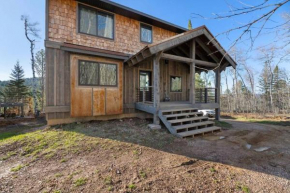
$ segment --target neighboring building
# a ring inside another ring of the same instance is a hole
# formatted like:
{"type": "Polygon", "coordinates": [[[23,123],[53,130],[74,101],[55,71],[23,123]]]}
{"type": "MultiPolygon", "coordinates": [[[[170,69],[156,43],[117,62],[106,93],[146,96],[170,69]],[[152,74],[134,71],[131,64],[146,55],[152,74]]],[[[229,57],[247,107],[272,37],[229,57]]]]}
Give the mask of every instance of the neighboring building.
{"type": "Polygon", "coordinates": [[[108,0],[47,0],[46,5],[46,74],[46,117],[49,124],[56,124],[92,120],[104,120],[129,117],[154,117],[154,124],[159,124],[160,118],[172,133],[182,136],[192,136],[198,133],[219,129],[210,121],[197,112],[197,108],[216,109],[216,117],[219,118],[220,72],[230,65],[235,67],[236,63],[228,55],[205,26],[188,31],[183,28],[108,0]],[[216,88],[201,88],[195,89],[195,74],[207,70],[216,70],[216,88]]]}

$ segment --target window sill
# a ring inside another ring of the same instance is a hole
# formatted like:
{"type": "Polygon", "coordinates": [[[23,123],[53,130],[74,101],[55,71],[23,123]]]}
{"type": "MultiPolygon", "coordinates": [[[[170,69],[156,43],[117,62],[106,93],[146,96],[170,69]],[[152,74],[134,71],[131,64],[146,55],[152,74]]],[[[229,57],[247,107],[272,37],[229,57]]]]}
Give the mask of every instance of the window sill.
{"type": "Polygon", "coordinates": [[[98,39],[102,39],[107,40],[113,42],[115,42],[115,38],[113,38],[113,39],[100,36],[89,34],[84,33],[80,32],[77,32],[76,35],[86,36],[93,37],[98,39]]]}
{"type": "Polygon", "coordinates": [[[140,43],[148,45],[153,44],[153,42],[148,42],[140,41],[140,43]]]}

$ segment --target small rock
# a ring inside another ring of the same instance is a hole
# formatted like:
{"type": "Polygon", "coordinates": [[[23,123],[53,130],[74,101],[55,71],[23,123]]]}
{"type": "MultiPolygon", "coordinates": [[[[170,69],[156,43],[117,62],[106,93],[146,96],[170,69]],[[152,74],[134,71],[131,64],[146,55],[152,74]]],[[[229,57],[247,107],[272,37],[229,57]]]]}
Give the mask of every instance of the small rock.
{"type": "Polygon", "coordinates": [[[265,151],[269,149],[269,147],[262,147],[254,149],[255,151],[260,152],[265,151]]]}
{"type": "Polygon", "coordinates": [[[118,169],[116,172],[117,174],[121,174],[121,173],[118,169]]]}
{"type": "Polygon", "coordinates": [[[273,167],[277,167],[278,165],[277,164],[273,162],[269,162],[269,165],[273,167]]]}
{"type": "Polygon", "coordinates": [[[246,143],[246,148],[249,149],[251,149],[251,146],[253,145],[247,144],[246,143]]]}
{"type": "Polygon", "coordinates": [[[161,129],[161,126],[156,124],[149,124],[148,127],[153,130],[157,130],[161,129]]]}
{"type": "Polygon", "coordinates": [[[123,120],[121,119],[118,121],[123,122],[123,120]]]}
{"type": "Polygon", "coordinates": [[[220,136],[219,140],[220,139],[225,139],[225,136],[220,136]]]}

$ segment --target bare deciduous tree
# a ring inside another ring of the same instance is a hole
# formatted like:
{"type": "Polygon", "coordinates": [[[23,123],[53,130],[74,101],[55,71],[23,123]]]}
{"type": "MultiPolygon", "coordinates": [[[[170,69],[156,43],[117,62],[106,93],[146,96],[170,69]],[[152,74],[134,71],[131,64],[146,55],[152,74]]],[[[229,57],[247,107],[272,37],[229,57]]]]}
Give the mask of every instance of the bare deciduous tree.
{"type": "MultiPolygon", "coordinates": [[[[277,39],[282,37],[283,35],[284,39],[284,44],[281,48],[286,46],[290,44],[289,32],[290,18],[289,13],[285,13],[283,16],[284,20],[278,21],[272,21],[273,16],[277,14],[278,10],[284,7],[289,6],[290,0],[282,0],[274,1],[268,0],[264,0],[260,3],[250,5],[242,1],[236,1],[239,3],[235,6],[234,3],[230,3],[226,2],[228,6],[229,11],[222,13],[213,13],[214,17],[207,17],[203,15],[197,13],[193,13],[195,18],[200,18],[218,20],[230,19],[231,20],[237,20],[251,14],[251,18],[247,23],[241,22],[237,22],[237,26],[228,29],[222,32],[215,36],[216,38],[222,35],[226,35],[230,39],[229,35],[233,32],[238,31],[239,35],[233,40],[229,50],[235,46],[236,46],[238,42],[242,42],[246,40],[250,40],[251,44],[250,48],[252,48],[254,44],[258,37],[262,35],[272,34],[276,34],[277,39]]],[[[256,3],[258,1],[252,1],[256,3]]]]}
{"type": "Polygon", "coordinates": [[[290,89],[289,72],[279,67],[280,63],[288,60],[284,53],[274,47],[266,48],[262,47],[260,50],[257,62],[263,64],[262,71],[258,74],[254,71],[248,61],[248,59],[243,56],[244,51],[240,50],[239,51],[233,50],[233,55],[238,57],[235,58],[239,64],[239,68],[235,70],[233,69],[226,69],[224,75],[227,83],[228,76],[233,76],[233,90],[227,89],[225,93],[221,97],[221,110],[225,112],[238,113],[259,113],[261,114],[270,113],[275,115],[280,114],[290,113],[290,102],[289,98],[290,94],[290,89]],[[257,78],[259,74],[259,84],[255,84],[255,75],[257,78]]]}
{"type": "Polygon", "coordinates": [[[35,64],[34,51],[36,38],[39,38],[38,32],[39,34],[39,29],[37,29],[38,23],[31,23],[29,20],[28,16],[23,15],[22,14],[21,19],[24,23],[25,35],[30,44],[31,62],[32,71],[33,77],[33,90],[34,108],[34,112],[36,116],[37,114],[37,105],[38,107],[36,88],[36,83],[35,68],[35,64]]]}

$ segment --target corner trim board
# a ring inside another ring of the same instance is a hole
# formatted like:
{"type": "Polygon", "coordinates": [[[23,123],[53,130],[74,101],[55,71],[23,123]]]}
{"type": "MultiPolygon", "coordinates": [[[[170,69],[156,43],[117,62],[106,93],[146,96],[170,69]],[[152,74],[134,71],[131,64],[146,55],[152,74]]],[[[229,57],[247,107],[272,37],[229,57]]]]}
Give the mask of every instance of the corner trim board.
{"type": "Polygon", "coordinates": [[[48,34],[49,22],[49,0],[45,0],[45,40],[48,40],[49,32],[48,34]]]}

